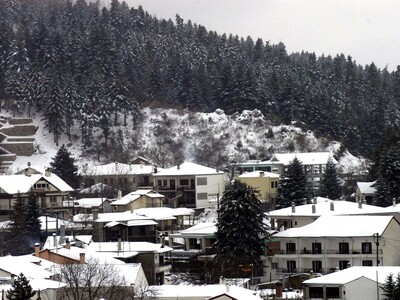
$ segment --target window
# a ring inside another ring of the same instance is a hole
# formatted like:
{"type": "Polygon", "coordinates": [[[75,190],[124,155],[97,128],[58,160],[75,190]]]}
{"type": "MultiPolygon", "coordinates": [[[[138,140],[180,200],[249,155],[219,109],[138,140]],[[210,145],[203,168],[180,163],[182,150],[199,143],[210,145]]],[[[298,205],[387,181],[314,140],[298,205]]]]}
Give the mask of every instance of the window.
{"type": "Polygon", "coordinates": [[[313,242],[315,243],[312,243],[312,253],[315,254],[321,254],[321,243],[317,242],[313,242]]]}
{"type": "Polygon", "coordinates": [[[163,180],[163,186],[167,186],[167,180],[163,180]]]}
{"type": "Polygon", "coordinates": [[[322,261],[312,261],[312,269],[314,273],[318,273],[321,272],[322,268],[322,261]]]}
{"type": "Polygon", "coordinates": [[[162,180],[157,180],[157,184],[158,186],[162,186],[162,180]]]}
{"type": "Polygon", "coordinates": [[[323,298],[323,287],[309,287],[309,294],[310,298],[323,298]]]}
{"type": "Polygon", "coordinates": [[[207,185],[207,177],[198,177],[197,180],[197,185],[207,185]]]}
{"type": "Polygon", "coordinates": [[[363,242],[362,245],[362,254],[372,254],[372,246],[371,242],[363,242]]]}
{"type": "Polygon", "coordinates": [[[53,203],[57,203],[57,197],[55,196],[51,196],[50,198],[50,202],[53,203]]]}
{"type": "Polygon", "coordinates": [[[339,245],[339,254],[349,254],[349,243],[345,242],[340,242],[339,245]]]}
{"type": "Polygon", "coordinates": [[[124,179],[124,183],[127,184],[128,182],[128,178],[126,176],[124,179]]]}
{"type": "Polygon", "coordinates": [[[373,266],[373,264],[372,260],[363,260],[362,262],[362,266],[373,266]]]}
{"type": "Polygon", "coordinates": [[[175,180],[170,180],[170,189],[173,190],[175,189],[175,180]]]}
{"type": "Polygon", "coordinates": [[[295,254],[296,252],[296,244],[291,242],[287,243],[286,244],[286,250],[287,254],[295,254]]]}
{"type": "Polygon", "coordinates": [[[180,181],[180,185],[187,186],[189,185],[189,180],[187,179],[181,179],[180,181]]]}
{"type": "Polygon", "coordinates": [[[271,188],[275,189],[276,188],[278,187],[278,181],[271,181],[271,188]]]}
{"type": "Polygon", "coordinates": [[[287,266],[288,272],[295,272],[296,268],[296,261],[292,260],[288,260],[290,261],[287,261],[287,266]]]}
{"type": "Polygon", "coordinates": [[[207,200],[208,198],[208,194],[206,193],[197,193],[197,199],[200,200],[207,200]]]}
{"type": "Polygon", "coordinates": [[[274,262],[272,263],[271,264],[271,269],[278,269],[278,263],[274,262]]]}
{"type": "Polygon", "coordinates": [[[110,184],[112,185],[114,183],[114,179],[112,178],[110,178],[110,184]]]}
{"type": "Polygon", "coordinates": [[[108,179],[106,178],[104,178],[103,181],[104,184],[108,184],[108,179]]]}
{"type": "Polygon", "coordinates": [[[347,269],[349,266],[349,261],[347,260],[340,260],[339,263],[339,268],[340,270],[347,269]]]}
{"type": "Polygon", "coordinates": [[[340,294],[339,287],[326,287],[326,297],[329,299],[336,298],[340,298],[340,294]]]}

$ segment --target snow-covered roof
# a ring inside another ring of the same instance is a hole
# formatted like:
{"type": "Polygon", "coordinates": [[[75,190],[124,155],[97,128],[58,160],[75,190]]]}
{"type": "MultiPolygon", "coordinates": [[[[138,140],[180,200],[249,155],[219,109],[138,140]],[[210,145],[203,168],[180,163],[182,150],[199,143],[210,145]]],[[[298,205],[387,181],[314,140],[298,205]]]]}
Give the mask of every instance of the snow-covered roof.
{"type": "Polygon", "coordinates": [[[333,163],[336,164],[338,163],[336,159],[335,160],[330,152],[308,152],[306,153],[275,153],[271,159],[269,160],[272,161],[276,161],[281,163],[286,166],[287,165],[289,165],[291,161],[295,158],[297,158],[304,165],[326,165],[329,159],[331,158],[333,163]]]}
{"type": "Polygon", "coordinates": [[[50,278],[54,273],[50,272],[43,267],[39,265],[40,259],[31,255],[14,256],[9,255],[0,257],[0,269],[6,272],[11,274],[18,275],[22,273],[29,279],[35,278],[40,279],[50,278]]]}
{"type": "MultiPolygon", "coordinates": [[[[167,246],[161,244],[157,244],[148,242],[129,242],[121,241],[121,248],[120,252],[136,252],[140,253],[143,252],[162,253],[172,251],[173,249],[167,246]]],[[[118,252],[118,242],[93,242],[87,247],[92,251],[99,252],[99,253],[106,252],[118,252]]]]}
{"type": "Polygon", "coordinates": [[[91,186],[81,190],[79,193],[82,194],[86,194],[101,193],[105,191],[112,190],[114,190],[114,188],[110,186],[103,183],[97,183],[91,186]]]}
{"type": "Polygon", "coordinates": [[[41,223],[41,229],[42,231],[51,230],[49,231],[59,230],[63,224],[66,228],[75,228],[79,229],[83,227],[83,225],[81,224],[76,223],[72,222],[47,216],[40,216],[39,219],[41,223]]]}
{"type": "Polygon", "coordinates": [[[64,237],[64,241],[61,240],[61,235],[56,235],[58,236],[48,236],[43,246],[43,249],[55,249],[55,248],[60,246],[61,245],[65,245],[67,240],[71,243],[73,244],[77,241],[79,241],[87,245],[92,241],[92,235],[84,235],[70,236],[66,236],[64,237]]]}
{"type": "Polygon", "coordinates": [[[25,193],[29,192],[32,187],[36,183],[40,180],[45,180],[58,189],[62,192],[71,192],[75,190],[71,187],[63,180],[58,176],[53,173],[49,175],[51,176],[46,176],[42,174],[35,174],[27,176],[25,175],[0,175],[0,189],[4,190],[8,194],[12,194],[25,193]]]}
{"type": "Polygon", "coordinates": [[[192,297],[207,299],[217,296],[225,294],[229,296],[234,299],[258,300],[262,299],[255,291],[248,289],[243,288],[236,286],[229,286],[229,291],[227,291],[228,287],[225,285],[215,284],[217,285],[163,285],[154,287],[156,291],[158,297],[165,299],[189,299],[192,297]]]}
{"type": "Polygon", "coordinates": [[[74,205],[75,207],[88,208],[98,207],[102,205],[104,201],[110,201],[105,198],[83,198],[75,200],[74,201],[74,205]]]}
{"type": "Polygon", "coordinates": [[[129,175],[152,174],[154,171],[154,166],[150,165],[140,164],[129,164],[121,163],[115,162],[117,163],[111,163],[103,165],[89,166],[85,173],[86,166],[82,169],[80,173],[81,175],[92,176],[117,175],[129,175]]]}
{"type": "Polygon", "coordinates": [[[126,211],[127,212],[102,213],[98,213],[98,219],[94,221],[96,222],[100,222],[107,223],[112,221],[121,222],[125,222],[133,220],[150,220],[153,218],[137,215],[139,214],[131,213],[130,211],[126,211]]]}
{"type": "Polygon", "coordinates": [[[238,176],[238,178],[256,178],[260,177],[275,178],[279,178],[280,176],[279,174],[257,170],[257,171],[250,172],[246,172],[238,176]]]}
{"type": "Polygon", "coordinates": [[[376,193],[376,189],[373,185],[377,182],[375,181],[371,182],[357,182],[357,186],[361,193],[362,194],[372,194],[376,193]]]}
{"type": "Polygon", "coordinates": [[[267,216],[272,218],[275,217],[280,217],[305,216],[311,216],[338,215],[349,215],[366,214],[381,213],[385,211],[384,208],[376,206],[366,204],[362,204],[354,202],[348,201],[331,200],[327,198],[317,197],[316,204],[309,204],[299,205],[294,207],[294,213],[292,207],[289,207],[276,210],[267,213],[267,216]],[[315,208],[315,212],[313,214],[313,207],[315,208]]]}
{"type": "Polygon", "coordinates": [[[345,284],[355,280],[359,278],[363,277],[367,278],[376,282],[378,277],[378,282],[383,284],[389,275],[392,274],[395,276],[400,272],[400,267],[396,266],[358,266],[353,267],[349,268],[322,276],[307,280],[303,282],[308,285],[315,284],[345,284]]]}
{"type": "Polygon", "coordinates": [[[139,189],[137,190],[129,193],[120,199],[115,200],[112,204],[113,205],[126,205],[133,201],[137,200],[138,199],[142,196],[144,195],[151,198],[165,198],[165,196],[153,190],[149,189],[139,189]]]}
{"type": "Polygon", "coordinates": [[[216,171],[215,169],[204,166],[190,162],[185,162],[181,164],[164,170],[158,171],[157,173],[153,174],[153,177],[170,176],[183,176],[208,175],[212,175],[223,174],[223,171],[216,171]]]}
{"type": "Polygon", "coordinates": [[[187,229],[181,231],[180,234],[181,235],[183,236],[188,235],[186,236],[199,235],[203,236],[206,235],[214,235],[217,231],[217,224],[213,222],[209,222],[211,223],[199,223],[187,229]]]}
{"type": "Polygon", "coordinates": [[[322,216],[312,223],[298,228],[293,228],[282,231],[274,235],[274,237],[281,238],[308,237],[371,237],[376,233],[382,235],[389,224],[394,219],[393,216],[322,216]]]}
{"type": "Polygon", "coordinates": [[[155,220],[159,220],[176,219],[176,216],[190,216],[194,213],[194,209],[184,208],[180,208],[158,207],[150,207],[148,208],[142,208],[134,210],[134,213],[151,218],[155,220]]]}

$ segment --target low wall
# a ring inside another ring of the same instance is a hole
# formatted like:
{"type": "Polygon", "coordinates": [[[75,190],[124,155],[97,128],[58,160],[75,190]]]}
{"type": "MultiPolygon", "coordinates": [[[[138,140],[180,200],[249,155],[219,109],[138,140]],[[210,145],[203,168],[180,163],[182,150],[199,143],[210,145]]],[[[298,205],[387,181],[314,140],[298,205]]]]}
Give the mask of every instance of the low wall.
{"type": "Polygon", "coordinates": [[[22,143],[13,143],[1,144],[1,147],[17,155],[24,156],[30,156],[34,154],[34,144],[30,142],[26,142],[22,143]]]}
{"type": "Polygon", "coordinates": [[[1,128],[0,131],[1,132],[8,136],[34,136],[38,128],[36,126],[32,125],[17,125],[17,126],[1,128]]]}
{"type": "Polygon", "coordinates": [[[30,118],[21,118],[15,119],[13,118],[9,120],[9,124],[13,125],[28,124],[32,123],[34,121],[30,118]]]}

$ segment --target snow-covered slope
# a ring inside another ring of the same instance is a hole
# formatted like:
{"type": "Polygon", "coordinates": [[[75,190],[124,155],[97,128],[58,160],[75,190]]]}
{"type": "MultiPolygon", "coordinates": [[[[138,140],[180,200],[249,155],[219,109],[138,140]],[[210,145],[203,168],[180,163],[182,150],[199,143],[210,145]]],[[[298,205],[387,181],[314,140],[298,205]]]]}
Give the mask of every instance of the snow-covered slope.
{"type": "MultiPolygon", "coordinates": [[[[129,148],[131,157],[141,154],[154,159],[157,152],[164,151],[175,152],[171,144],[180,145],[185,160],[202,163],[207,159],[211,161],[223,156],[226,160],[239,162],[251,159],[267,159],[271,154],[281,152],[297,152],[330,151],[333,155],[338,153],[341,145],[337,142],[330,142],[323,138],[317,138],[312,131],[305,131],[293,125],[272,126],[270,121],[265,119],[261,112],[256,110],[227,115],[221,109],[211,113],[197,113],[174,110],[143,108],[142,117],[138,125],[134,127],[129,119],[127,126],[114,127],[112,131],[114,135],[120,127],[124,136],[125,143],[135,145],[129,148]]],[[[33,121],[39,128],[36,135],[37,153],[29,157],[19,156],[12,166],[11,173],[26,167],[28,162],[39,170],[48,167],[58,148],[54,143],[52,134],[45,129],[38,115],[33,121]]],[[[59,145],[65,144],[80,165],[91,161],[90,157],[82,155],[82,145],[79,136],[79,127],[75,126],[70,142],[64,134],[61,138],[59,145]]],[[[345,150],[340,158],[341,170],[347,172],[359,173],[365,163],[364,159],[355,157],[345,150]]],[[[101,130],[98,128],[94,130],[94,140],[102,140],[101,130]]],[[[107,161],[105,156],[102,162],[94,161],[93,163],[99,164],[107,161]]],[[[212,162],[208,165],[212,166],[212,162]]]]}

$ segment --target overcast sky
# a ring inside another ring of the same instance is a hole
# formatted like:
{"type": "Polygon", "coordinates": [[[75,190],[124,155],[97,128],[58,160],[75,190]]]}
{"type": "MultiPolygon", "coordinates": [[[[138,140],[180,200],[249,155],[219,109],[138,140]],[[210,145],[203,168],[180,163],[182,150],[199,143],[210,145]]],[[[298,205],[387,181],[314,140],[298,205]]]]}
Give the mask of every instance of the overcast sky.
{"type": "Polygon", "coordinates": [[[259,37],[274,44],[281,41],[285,44],[289,53],[304,50],[314,52],[318,55],[343,53],[351,56],[360,64],[364,65],[373,62],[380,68],[388,66],[388,70],[394,70],[400,63],[400,1],[395,0],[232,0],[126,0],[127,4],[136,8],[141,4],[144,10],[157,17],[175,20],[175,15],[179,14],[185,22],[190,19],[194,23],[201,24],[209,30],[216,30],[219,34],[230,33],[244,37],[251,36],[255,42],[259,37]]]}

